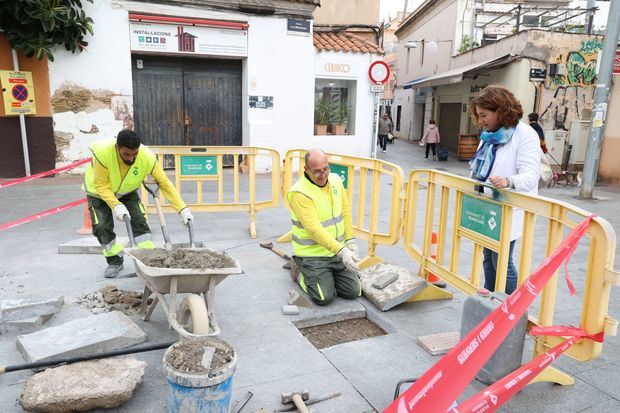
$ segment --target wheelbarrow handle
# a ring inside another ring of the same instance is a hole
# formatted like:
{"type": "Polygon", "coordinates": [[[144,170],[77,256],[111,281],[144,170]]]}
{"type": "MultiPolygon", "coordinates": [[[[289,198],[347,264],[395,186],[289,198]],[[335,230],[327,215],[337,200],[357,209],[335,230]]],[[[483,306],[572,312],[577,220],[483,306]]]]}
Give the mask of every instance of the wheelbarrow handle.
{"type": "Polygon", "coordinates": [[[136,245],[135,241],[131,224],[131,221],[129,216],[125,215],[124,218],[125,223],[128,236],[130,245],[132,248],[136,245]]]}
{"type": "Polygon", "coordinates": [[[190,248],[195,248],[194,230],[193,225],[193,220],[188,220],[187,227],[188,227],[189,235],[190,248]]]}

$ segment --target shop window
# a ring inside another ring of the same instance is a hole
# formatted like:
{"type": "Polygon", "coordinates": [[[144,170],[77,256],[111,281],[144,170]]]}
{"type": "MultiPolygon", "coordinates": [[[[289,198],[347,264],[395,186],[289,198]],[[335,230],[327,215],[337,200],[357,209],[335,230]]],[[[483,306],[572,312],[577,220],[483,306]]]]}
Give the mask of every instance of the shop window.
{"type": "Polygon", "coordinates": [[[315,135],[352,135],[355,133],[356,87],[356,80],[332,79],[317,78],[315,81],[314,132],[315,135]]]}

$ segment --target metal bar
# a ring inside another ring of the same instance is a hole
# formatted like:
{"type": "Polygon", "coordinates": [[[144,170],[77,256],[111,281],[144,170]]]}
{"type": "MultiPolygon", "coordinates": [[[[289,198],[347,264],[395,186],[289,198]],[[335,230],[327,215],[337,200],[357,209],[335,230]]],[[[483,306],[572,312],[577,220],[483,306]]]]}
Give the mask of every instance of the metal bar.
{"type": "Polygon", "coordinates": [[[579,13],[578,14],[572,15],[566,18],[552,24],[543,26],[544,27],[551,27],[572,19],[587,13],[587,11],[583,11],[579,13]]]}
{"type": "MultiPolygon", "coordinates": [[[[31,175],[31,173],[27,135],[24,114],[20,113],[19,115],[20,129],[22,143],[22,147],[24,160],[24,165],[26,177],[31,175]]],[[[12,51],[13,66],[15,71],[19,71],[19,64],[17,51],[15,49],[11,49],[12,51]]]]}
{"type": "Polygon", "coordinates": [[[238,156],[235,156],[234,159],[233,183],[234,201],[235,204],[239,203],[239,165],[238,156]]]}
{"type": "MultiPolygon", "coordinates": [[[[508,14],[513,14],[511,13],[519,7],[518,5],[510,10],[501,14],[497,17],[486,23],[479,28],[484,28],[488,25],[494,22],[508,14]]],[[[502,24],[504,24],[503,22],[502,24]]]]}
{"type": "Polygon", "coordinates": [[[517,285],[521,285],[524,280],[530,275],[534,241],[536,218],[536,214],[526,211],[524,213],[522,241],[521,242],[521,251],[517,285]]]}
{"type": "Polygon", "coordinates": [[[360,188],[358,198],[357,227],[363,228],[364,226],[365,203],[366,199],[366,192],[367,168],[363,167],[360,170],[360,188]]]}
{"type": "Polygon", "coordinates": [[[217,156],[218,166],[217,174],[218,180],[218,203],[221,204],[223,203],[223,178],[224,180],[223,173],[223,155],[219,155],[217,156]]]}
{"type": "Polygon", "coordinates": [[[620,1],[611,1],[607,23],[606,34],[604,40],[599,73],[597,83],[594,94],[594,99],[592,107],[592,121],[587,144],[582,185],[580,191],[581,198],[591,199],[598,174],[602,141],[604,137],[605,125],[607,114],[607,108],[609,104],[610,89],[612,80],[614,62],[616,55],[616,51],[620,29],[620,1]]]}

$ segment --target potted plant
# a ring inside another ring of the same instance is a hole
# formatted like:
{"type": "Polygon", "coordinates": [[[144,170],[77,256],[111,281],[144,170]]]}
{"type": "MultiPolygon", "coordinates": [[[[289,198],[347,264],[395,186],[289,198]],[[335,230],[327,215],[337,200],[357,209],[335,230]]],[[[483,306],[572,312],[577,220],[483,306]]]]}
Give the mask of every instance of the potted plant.
{"type": "Polygon", "coordinates": [[[346,101],[342,101],[334,106],[333,121],[332,130],[334,135],[346,135],[346,127],[348,119],[349,112],[349,108],[346,101]]]}
{"type": "Polygon", "coordinates": [[[327,127],[330,123],[332,116],[333,106],[331,102],[327,99],[323,98],[315,102],[314,120],[315,124],[314,133],[316,135],[327,135],[327,127]]]}

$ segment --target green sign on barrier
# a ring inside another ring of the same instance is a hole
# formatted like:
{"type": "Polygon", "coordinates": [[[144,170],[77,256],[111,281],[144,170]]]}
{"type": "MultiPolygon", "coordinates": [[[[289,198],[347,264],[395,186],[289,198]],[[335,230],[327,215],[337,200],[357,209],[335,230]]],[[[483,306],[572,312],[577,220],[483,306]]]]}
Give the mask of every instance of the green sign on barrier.
{"type": "Polygon", "coordinates": [[[347,166],[329,163],[330,171],[332,173],[338,174],[342,179],[344,188],[347,189],[348,183],[348,166],[347,166]]]}
{"type": "Polygon", "coordinates": [[[181,156],[181,176],[200,176],[217,175],[217,156],[181,156]]]}
{"type": "Polygon", "coordinates": [[[483,200],[464,195],[462,203],[461,227],[469,229],[477,233],[495,240],[499,242],[502,218],[502,209],[501,205],[483,200]]]}

